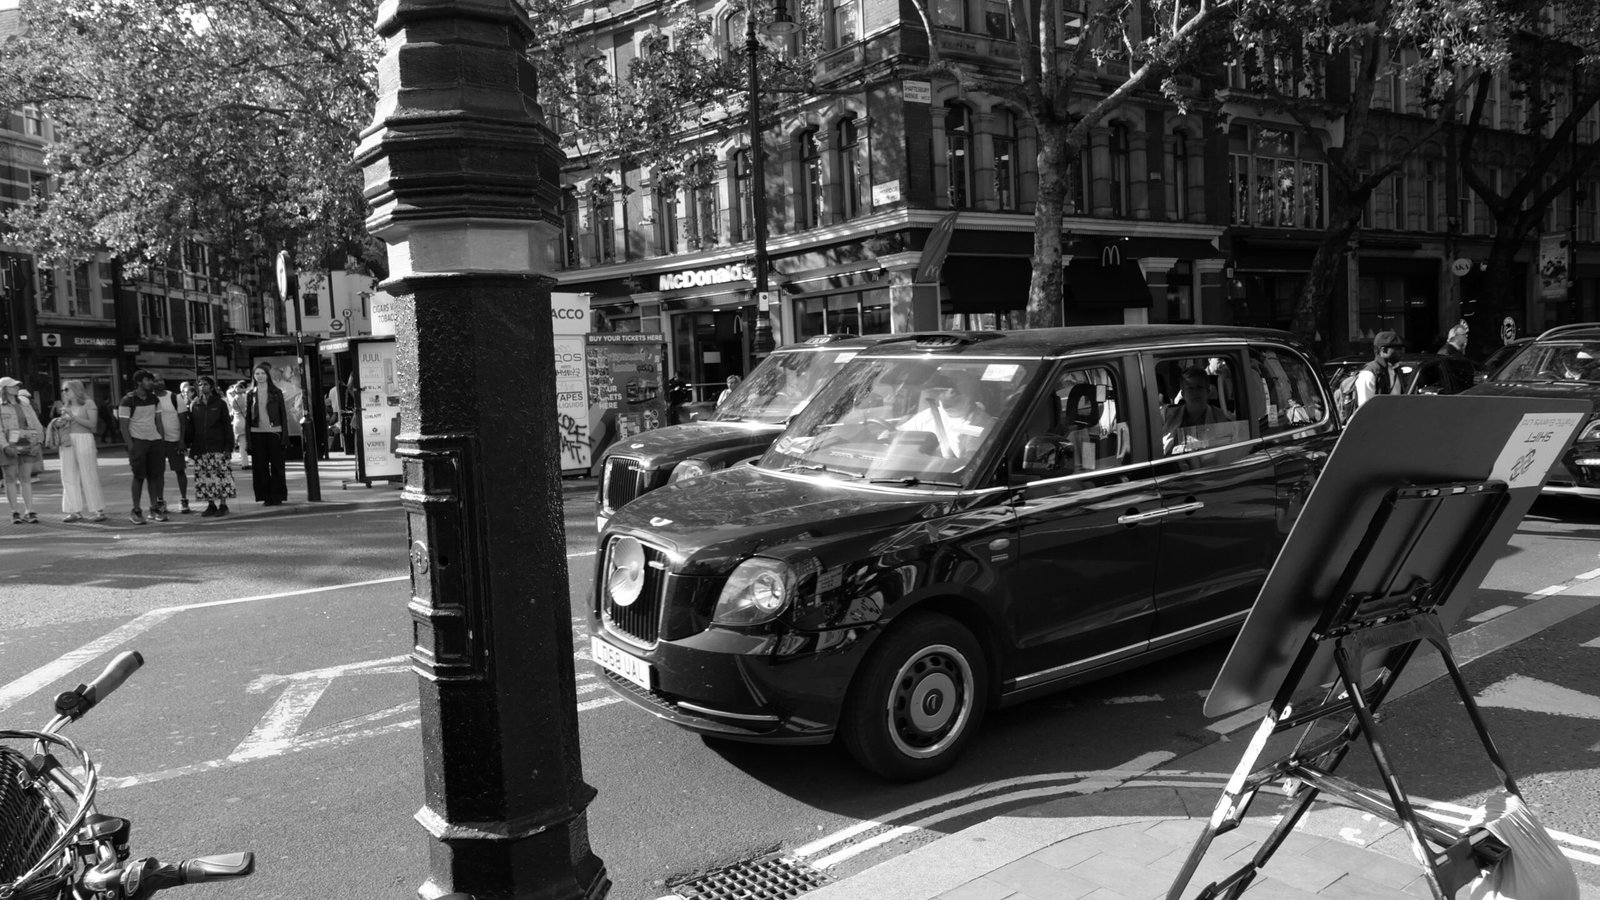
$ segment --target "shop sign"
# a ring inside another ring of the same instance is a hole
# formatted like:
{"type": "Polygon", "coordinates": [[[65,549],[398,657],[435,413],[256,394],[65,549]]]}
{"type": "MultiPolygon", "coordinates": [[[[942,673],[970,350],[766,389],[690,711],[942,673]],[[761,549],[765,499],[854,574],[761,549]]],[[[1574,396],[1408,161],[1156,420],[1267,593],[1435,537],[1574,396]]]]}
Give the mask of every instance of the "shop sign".
{"type": "Polygon", "coordinates": [[[719,267],[664,274],[660,276],[659,290],[663,291],[728,283],[738,281],[754,281],[749,265],[741,263],[733,263],[719,267]]]}
{"type": "Polygon", "coordinates": [[[41,346],[47,348],[60,348],[62,345],[61,333],[40,332],[41,346]]]}
{"type": "Polygon", "coordinates": [[[872,202],[875,207],[892,204],[901,200],[901,187],[899,179],[885,182],[872,184],[872,202]]]}
{"type": "Polygon", "coordinates": [[[931,104],[931,82],[906,80],[903,84],[903,98],[905,103],[931,104]]]}
{"type": "Polygon", "coordinates": [[[552,331],[554,335],[583,335],[589,330],[590,314],[590,295],[583,293],[572,293],[556,292],[551,294],[552,331]]]}
{"type": "Polygon", "coordinates": [[[117,341],[115,338],[103,337],[73,337],[72,342],[73,346],[82,347],[92,347],[113,348],[117,346],[117,341]]]}

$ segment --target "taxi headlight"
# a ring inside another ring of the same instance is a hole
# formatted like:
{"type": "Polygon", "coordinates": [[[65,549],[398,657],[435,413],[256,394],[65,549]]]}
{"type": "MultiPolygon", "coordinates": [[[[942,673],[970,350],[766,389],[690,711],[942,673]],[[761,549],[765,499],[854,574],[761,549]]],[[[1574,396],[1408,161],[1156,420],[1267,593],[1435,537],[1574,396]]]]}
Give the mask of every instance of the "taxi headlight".
{"type": "Polygon", "coordinates": [[[794,588],[794,576],[788,565],[780,561],[753,557],[740,564],[727,581],[719,597],[712,619],[713,624],[745,626],[764,623],[774,619],[790,601],[794,588]]]}
{"type": "Polygon", "coordinates": [[[709,473],[718,467],[706,461],[693,459],[683,461],[676,466],[669,478],[669,484],[698,477],[709,473]]]}
{"type": "Polygon", "coordinates": [[[1580,441],[1595,441],[1600,440],[1600,417],[1596,417],[1587,424],[1581,433],[1578,439],[1580,441]]]}
{"type": "Polygon", "coordinates": [[[643,546],[633,537],[620,537],[612,543],[606,561],[606,570],[604,574],[606,589],[613,603],[626,608],[638,599],[644,585],[646,560],[643,546]]]}

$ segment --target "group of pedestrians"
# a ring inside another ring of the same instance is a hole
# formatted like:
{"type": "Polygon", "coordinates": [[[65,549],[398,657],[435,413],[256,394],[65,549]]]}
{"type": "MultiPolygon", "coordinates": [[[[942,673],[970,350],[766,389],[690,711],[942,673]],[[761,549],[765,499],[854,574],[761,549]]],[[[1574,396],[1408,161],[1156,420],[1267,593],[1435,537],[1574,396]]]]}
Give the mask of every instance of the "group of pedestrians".
{"type": "Polygon", "coordinates": [[[0,468],[14,524],[37,524],[31,480],[44,447],[57,447],[61,458],[64,522],[104,522],[107,518],[98,468],[97,434],[101,415],[114,415],[120,424],[132,473],[130,522],[168,521],[169,509],[165,494],[167,469],[172,471],[180,496],[180,514],[191,514],[191,485],[194,501],[206,503],[201,518],[228,515],[228,501],[239,497],[231,462],[237,450],[243,469],[251,471],[256,501],[271,507],[287,501],[285,436],[288,417],[282,391],[271,381],[270,366],[263,362],[252,369],[252,384],[237,382],[224,394],[210,375],[183,384],[176,394],[163,389],[151,371],[139,370],[133,376],[134,389],[123,396],[114,412],[100,409],[79,380],[63,381],[58,412],[45,423],[20,396],[20,381],[0,377],[0,468]],[[148,515],[141,504],[148,497],[148,515]]]}

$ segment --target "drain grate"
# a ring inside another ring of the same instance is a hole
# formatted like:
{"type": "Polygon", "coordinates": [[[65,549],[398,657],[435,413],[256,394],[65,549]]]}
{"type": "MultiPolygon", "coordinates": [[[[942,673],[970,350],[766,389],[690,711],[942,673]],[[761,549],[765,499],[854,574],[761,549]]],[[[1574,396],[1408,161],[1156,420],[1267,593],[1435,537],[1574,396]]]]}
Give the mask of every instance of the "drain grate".
{"type": "Polygon", "coordinates": [[[786,900],[797,897],[827,883],[826,876],[802,862],[775,854],[741,862],[668,886],[678,896],[686,900],[786,900]]]}

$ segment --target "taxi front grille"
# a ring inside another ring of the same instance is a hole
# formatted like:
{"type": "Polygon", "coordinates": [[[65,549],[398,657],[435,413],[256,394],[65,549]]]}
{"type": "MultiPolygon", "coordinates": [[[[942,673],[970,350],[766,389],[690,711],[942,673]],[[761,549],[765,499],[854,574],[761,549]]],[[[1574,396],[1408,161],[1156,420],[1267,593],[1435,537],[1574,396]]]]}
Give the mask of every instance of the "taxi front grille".
{"type": "MultiPolygon", "coordinates": [[[[633,643],[647,647],[655,643],[659,635],[662,603],[666,585],[666,557],[664,552],[648,545],[643,545],[645,556],[644,583],[639,596],[631,605],[623,606],[614,603],[603,579],[600,585],[602,614],[610,630],[633,643]]],[[[606,558],[600,569],[602,580],[610,568],[610,557],[615,540],[606,546],[606,558]]]]}
{"type": "Polygon", "coordinates": [[[640,461],[626,457],[614,456],[607,459],[602,476],[601,492],[604,510],[610,514],[649,489],[650,472],[640,461]]]}

